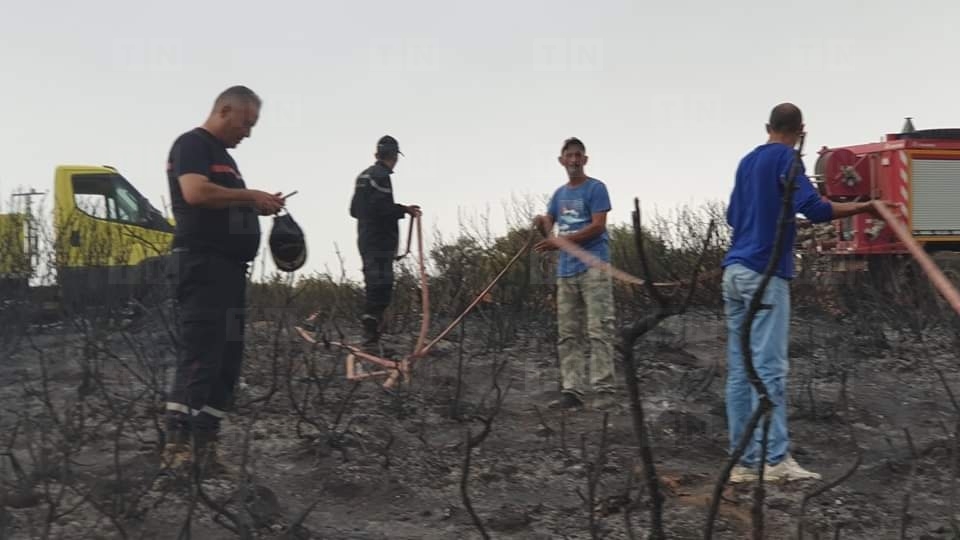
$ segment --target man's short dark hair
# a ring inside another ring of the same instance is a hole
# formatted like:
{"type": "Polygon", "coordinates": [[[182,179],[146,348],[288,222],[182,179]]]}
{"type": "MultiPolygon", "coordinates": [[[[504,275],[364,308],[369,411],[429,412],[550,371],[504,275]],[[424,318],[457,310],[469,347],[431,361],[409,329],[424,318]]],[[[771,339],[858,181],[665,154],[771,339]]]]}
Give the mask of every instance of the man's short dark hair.
{"type": "Polygon", "coordinates": [[[565,140],[561,149],[561,155],[571,146],[578,146],[585,154],[586,150],[584,143],[579,139],[575,137],[572,137],[565,140]]]}
{"type": "Polygon", "coordinates": [[[219,94],[215,101],[215,108],[227,101],[237,100],[242,102],[251,103],[260,108],[262,102],[260,98],[254,91],[247,87],[242,85],[236,85],[228,88],[219,94]]]}
{"type": "Polygon", "coordinates": [[[791,103],[781,103],[773,108],[770,115],[769,123],[769,127],[772,132],[781,133],[798,133],[801,131],[803,122],[801,111],[797,106],[791,103]]]}

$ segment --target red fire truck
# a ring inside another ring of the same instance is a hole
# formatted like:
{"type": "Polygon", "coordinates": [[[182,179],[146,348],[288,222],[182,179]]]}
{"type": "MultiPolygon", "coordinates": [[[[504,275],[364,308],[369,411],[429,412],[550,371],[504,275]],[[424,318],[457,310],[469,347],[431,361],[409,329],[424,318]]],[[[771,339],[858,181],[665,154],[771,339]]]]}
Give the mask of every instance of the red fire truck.
{"type": "MultiPolygon", "coordinates": [[[[960,128],[916,130],[909,116],[900,133],[886,134],[880,142],[820,148],[812,177],[823,196],[834,201],[854,201],[882,199],[903,203],[900,218],[905,227],[955,286],[960,288],[960,128]]],[[[798,261],[808,278],[821,279],[827,275],[842,276],[847,284],[864,278],[896,295],[908,290],[932,294],[935,298],[913,298],[911,304],[923,303],[928,299],[944,308],[943,299],[929,284],[906,247],[883,220],[862,214],[832,222],[826,235],[818,235],[799,246],[799,259],[818,262],[812,266],[798,261]],[[808,272],[816,266],[821,271],[808,272]]]]}

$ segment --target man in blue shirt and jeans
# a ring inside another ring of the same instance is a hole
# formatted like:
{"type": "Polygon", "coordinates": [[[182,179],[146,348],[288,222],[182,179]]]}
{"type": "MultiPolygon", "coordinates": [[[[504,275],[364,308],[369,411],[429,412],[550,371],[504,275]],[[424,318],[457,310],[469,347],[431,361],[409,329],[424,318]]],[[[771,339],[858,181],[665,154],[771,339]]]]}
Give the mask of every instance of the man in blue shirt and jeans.
{"type": "MultiPolygon", "coordinates": [[[[613,344],[615,319],[611,275],[600,269],[590,267],[576,257],[562,251],[559,255],[557,274],[558,351],[562,381],[562,394],[560,399],[550,404],[551,408],[576,408],[582,406],[586,388],[585,371],[589,354],[590,382],[596,394],[592,407],[605,410],[616,403],[613,392],[614,377],[613,344]]],[[[564,141],[559,159],[568,176],[568,182],[555,191],[548,205],[547,215],[537,216],[535,223],[547,237],[534,247],[539,252],[558,249],[555,238],[549,234],[556,222],[559,235],[609,264],[609,238],[606,227],[607,214],[612,208],[605,183],[586,175],[584,168],[588,160],[583,142],[574,137],[564,141]]]]}
{"type": "MultiPolygon", "coordinates": [[[[794,104],[784,103],[773,108],[767,125],[768,141],[752,150],[739,163],[727,213],[727,220],[733,231],[731,246],[723,262],[723,295],[728,334],[727,356],[726,408],[731,455],[742,436],[750,417],[758,405],[758,398],[748,378],[740,345],[740,333],[752,296],[757,290],[771,256],[782,205],[783,190],[795,156],[794,148],[804,130],[801,111],[794,104]]],[[[754,366],[773,403],[764,477],[770,480],[820,479],[820,474],[803,469],[790,455],[786,408],[790,306],[790,281],[793,277],[793,245],[797,232],[792,223],[784,233],[779,261],[764,293],[763,304],[771,307],[757,312],[752,326],[751,341],[754,366]]],[[[836,203],[823,199],[806,176],[801,162],[793,197],[793,212],[804,215],[810,222],[819,223],[873,210],[870,202],[836,203]]],[[[731,472],[731,482],[755,481],[762,437],[762,421],[738,464],[731,472]]]]}

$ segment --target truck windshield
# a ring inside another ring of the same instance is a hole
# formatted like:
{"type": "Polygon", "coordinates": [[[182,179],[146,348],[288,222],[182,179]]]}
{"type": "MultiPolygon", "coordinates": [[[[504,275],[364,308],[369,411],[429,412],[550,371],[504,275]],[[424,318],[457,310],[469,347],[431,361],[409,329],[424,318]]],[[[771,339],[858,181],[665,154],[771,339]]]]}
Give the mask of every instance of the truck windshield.
{"type": "Polygon", "coordinates": [[[121,174],[99,173],[91,174],[75,174],[72,179],[76,207],[92,217],[136,225],[163,231],[172,232],[173,228],[156,208],[154,208],[121,174]]]}
{"type": "Polygon", "coordinates": [[[116,199],[116,217],[121,221],[133,223],[140,223],[143,217],[138,199],[122,184],[117,184],[115,189],[116,199]]]}

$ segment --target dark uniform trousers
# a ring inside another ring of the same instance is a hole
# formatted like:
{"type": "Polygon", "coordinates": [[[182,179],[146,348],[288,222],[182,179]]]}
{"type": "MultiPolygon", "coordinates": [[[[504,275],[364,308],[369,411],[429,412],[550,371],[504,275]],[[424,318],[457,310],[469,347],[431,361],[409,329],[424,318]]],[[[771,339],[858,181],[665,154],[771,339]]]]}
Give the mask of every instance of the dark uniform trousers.
{"type": "Polygon", "coordinates": [[[178,249],[173,253],[170,278],[174,280],[178,312],[179,351],[174,381],[167,402],[167,426],[170,431],[185,433],[192,431],[198,434],[215,434],[219,429],[221,420],[232,406],[235,387],[241,372],[244,342],[246,281],[249,265],[211,252],[194,252],[178,249]]]}
{"type": "Polygon", "coordinates": [[[350,215],[357,219],[358,246],[362,261],[365,286],[365,305],[362,321],[369,338],[374,339],[383,325],[383,314],[390,303],[393,290],[393,266],[399,243],[398,221],[406,215],[406,207],[394,201],[390,176],[393,171],[380,160],[367,168],[356,178],[355,189],[350,206],[350,215]]]}
{"type": "Polygon", "coordinates": [[[394,278],[394,261],[396,254],[396,249],[366,245],[361,241],[358,245],[362,261],[362,269],[365,285],[365,305],[364,314],[372,316],[376,319],[378,324],[382,324],[383,314],[391,302],[394,278]]]}

